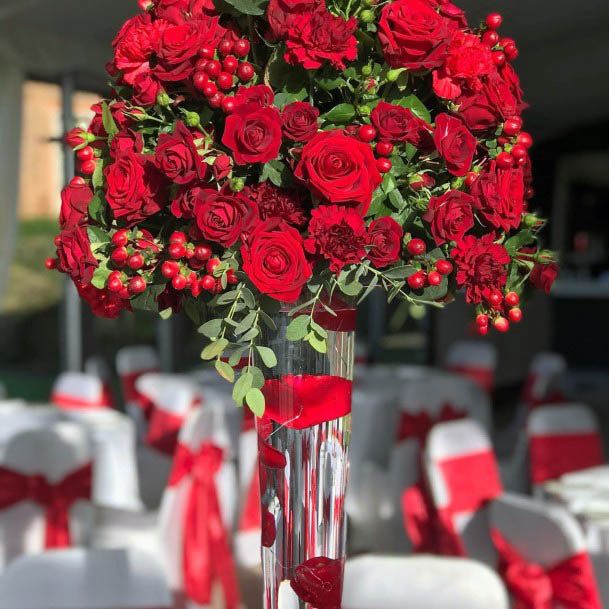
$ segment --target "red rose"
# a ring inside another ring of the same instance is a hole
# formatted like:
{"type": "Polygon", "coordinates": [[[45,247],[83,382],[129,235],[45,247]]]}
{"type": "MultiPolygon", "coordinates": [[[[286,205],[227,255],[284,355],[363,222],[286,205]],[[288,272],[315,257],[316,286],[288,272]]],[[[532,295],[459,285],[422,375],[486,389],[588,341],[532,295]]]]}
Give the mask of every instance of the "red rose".
{"type": "Polygon", "coordinates": [[[535,264],[535,265],[530,275],[529,279],[532,285],[537,289],[545,291],[546,294],[549,294],[554,283],[558,275],[559,269],[558,265],[555,263],[550,263],[548,264],[535,264]]]}
{"type": "Polygon", "coordinates": [[[241,237],[243,233],[251,229],[254,223],[258,218],[258,210],[255,204],[242,193],[234,193],[226,188],[220,191],[212,189],[204,189],[199,193],[195,204],[194,213],[197,225],[206,240],[218,243],[226,247],[231,247],[241,237]]]}
{"type": "Polygon", "coordinates": [[[98,263],[91,250],[90,244],[86,228],[77,225],[62,231],[59,236],[59,245],[57,246],[58,268],[61,272],[67,273],[75,281],[86,283],[90,282],[98,263]]]}
{"type": "Polygon", "coordinates": [[[434,132],[434,141],[437,149],[440,155],[445,161],[448,171],[453,175],[460,177],[465,176],[471,167],[476,149],[477,145],[477,140],[459,119],[443,113],[438,115],[436,119],[436,126],[434,132]]]}
{"type": "Polygon", "coordinates": [[[75,284],[80,297],[89,304],[94,314],[98,316],[110,319],[114,319],[118,317],[123,310],[131,311],[131,308],[129,299],[123,299],[116,294],[105,289],[98,289],[90,284],[84,284],[76,281],[75,284]]]}
{"type": "Polygon", "coordinates": [[[320,255],[330,262],[330,269],[338,274],[346,264],[359,264],[366,256],[366,230],[364,222],[359,213],[352,209],[336,206],[322,206],[312,211],[312,216],[308,229],[309,236],[305,241],[305,248],[307,252],[316,255],[320,255]]]}
{"type": "Polygon", "coordinates": [[[354,17],[348,20],[335,16],[328,12],[316,12],[299,16],[294,20],[289,29],[287,38],[285,60],[292,65],[300,65],[307,69],[318,69],[328,62],[336,69],[342,70],[346,68],[345,61],[354,61],[357,57],[357,40],[354,35],[357,25],[357,21],[354,17]]]}
{"type": "Polygon", "coordinates": [[[430,4],[437,10],[439,10],[440,14],[449,19],[455,22],[458,27],[462,29],[468,29],[468,24],[464,10],[447,0],[429,0],[430,4]]]}
{"type": "Polygon", "coordinates": [[[517,228],[520,224],[524,206],[524,182],[522,168],[508,169],[499,169],[493,161],[488,170],[480,175],[472,185],[470,191],[475,200],[475,207],[487,222],[492,226],[506,231],[517,228]]]}
{"type": "Polygon", "coordinates": [[[121,72],[124,82],[132,85],[136,76],[144,72],[150,72],[149,62],[154,50],[155,43],[167,23],[163,21],[153,22],[150,14],[144,13],[129,19],[123,26],[112,43],[114,51],[114,66],[121,72]]]}
{"type": "Polygon", "coordinates": [[[122,221],[131,226],[152,215],[158,213],[165,204],[164,181],[151,160],[145,156],[131,152],[127,152],[118,157],[115,162],[107,167],[104,172],[107,185],[106,192],[106,199],[112,210],[115,218],[122,221]]]}
{"type": "Polygon", "coordinates": [[[255,103],[261,106],[271,106],[274,101],[274,93],[272,89],[266,85],[255,85],[250,87],[242,86],[239,87],[234,97],[235,107],[250,103],[255,103]]]}
{"type": "MultiPolygon", "coordinates": [[[[127,106],[125,102],[110,102],[109,107],[112,117],[118,129],[122,131],[131,125],[132,119],[126,115],[127,106]]],[[[90,107],[94,113],[94,117],[89,126],[89,132],[98,137],[106,138],[108,134],[105,129],[103,123],[103,119],[102,104],[98,103],[90,107]]],[[[131,113],[136,113],[136,109],[131,109],[131,113]]]]}
{"type": "Polygon", "coordinates": [[[401,244],[403,233],[402,227],[394,220],[390,217],[386,216],[373,221],[368,228],[367,240],[367,244],[370,248],[368,251],[368,257],[376,268],[383,268],[396,261],[400,258],[401,244]]]}
{"type": "Polygon", "coordinates": [[[287,138],[297,142],[305,142],[311,139],[318,131],[318,124],[319,110],[306,102],[295,102],[285,106],[281,114],[283,131],[287,138]]]}
{"type": "Polygon", "coordinates": [[[203,15],[216,15],[216,9],[213,0],[190,0],[190,12],[193,17],[197,18],[203,15]]]}
{"type": "Polygon", "coordinates": [[[72,148],[76,148],[83,145],[87,143],[87,139],[88,135],[87,131],[81,128],[77,127],[67,132],[64,136],[64,142],[72,148]]]}
{"type": "Polygon", "coordinates": [[[231,174],[232,170],[232,162],[231,157],[225,154],[219,154],[216,158],[212,166],[213,175],[215,180],[219,181],[227,177],[231,174]]]}
{"type": "Polygon", "coordinates": [[[439,197],[432,197],[424,218],[430,225],[433,238],[437,245],[441,245],[449,241],[459,241],[474,225],[473,207],[474,201],[473,197],[461,191],[451,190],[439,197]]]}
{"type": "Polygon", "coordinates": [[[278,39],[284,38],[287,36],[289,28],[298,16],[325,10],[325,4],[320,0],[270,0],[267,9],[266,16],[273,35],[278,39]]]}
{"type": "Polygon", "coordinates": [[[183,13],[188,12],[190,0],[155,0],[154,5],[154,12],[157,17],[174,21],[177,19],[183,19],[183,13]]]}
{"type": "Polygon", "coordinates": [[[388,103],[381,100],[371,112],[371,121],[377,130],[380,140],[396,143],[406,141],[420,148],[429,149],[431,142],[431,127],[424,121],[415,115],[410,109],[397,105],[388,103]]]}
{"type": "Polygon", "coordinates": [[[245,165],[252,163],[264,163],[274,159],[278,156],[282,141],[281,118],[278,110],[273,107],[261,107],[253,102],[238,107],[230,114],[226,120],[222,143],[231,150],[236,164],[245,165]]]}
{"type": "Polygon", "coordinates": [[[172,214],[177,218],[191,219],[194,218],[194,210],[199,199],[205,193],[206,189],[198,186],[194,186],[189,188],[188,187],[180,191],[176,198],[171,202],[170,209],[172,214]]]}
{"type": "Polygon", "coordinates": [[[61,194],[61,206],[59,222],[62,229],[70,228],[80,224],[86,223],[89,204],[93,197],[93,192],[89,186],[85,183],[71,183],[64,188],[61,194]]]}
{"type": "Polygon", "coordinates": [[[382,178],[377,168],[375,159],[370,146],[353,137],[346,136],[339,129],[319,133],[303,147],[300,161],[295,170],[295,176],[299,179],[319,198],[330,203],[357,206],[361,215],[365,215],[371,202],[373,191],[382,183],[382,178]]]}
{"type": "Polygon", "coordinates": [[[180,120],[176,125],[173,134],[162,133],[159,137],[155,155],[155,164],[170,180],[181,185],[204,179],[206,174],[207,166],[199,152],[193,134],[180,120]]]}
{"type": "Polygon", "coordinates": [[[247,187],[243,192],[246,196],[255,202],[262,220],[277,218],[282,220],[292,225],[299,226],[306,224],[309,215],[305,203],[305,198],[308,199],[308,192],[297,189],[280,189],[267,181],[247,187]]]}
{"type": "Polygon", "coordinates": [[[249,236],[247,245],[242,246],[243,269],[255,286],[263,293],[277,300],[287,302],[294,302],[299,298],[303,287],[312,275],[311,267],[305,256],[302,237],[296,229],[279,220],[269,220],[258,225],[249,236]]]}
{"type": "Polygon", "coordinates": [[[382,10],[378,26],[378,35],[386,61],[391,66],[397,68],[402,67],[415,70],[436,68],[442,64],[445,55],[452,30],[456,27],[455,23],[437,13],[426,0],[397,0],[386,4],[382,10]]]}
{"type": "Polygon", "coordinates": [[[153,106],[157,101],[158,97],[164,90],[161,84],[153,74],[149,72],[144,72],[135,76],[133,84],[133,102],[142,106],[153,106]]]}
{"type": "Polygon", "coordinates": [[[115,135],[110,144],[110,156],[115,158],[127,152],[134,152],[139,154],[143,151],[144,145],[143,137],[140,132],[129,129],[124,129],[124,130],[115,135]]]}
{"type": "Polygon", "coordinates": [[[470,235],[464,237],[450,253],[457,267],[456,281],[459,287],[466,288],[466,302],[471,303],[479,303],[488,297],[493,290],[500,289],[506,284],[507,276],[506,266],[510,261],[510,257],[504,246],[493,242],[494,238],[493,234],[487,234],[479,238],[470,235]]]}

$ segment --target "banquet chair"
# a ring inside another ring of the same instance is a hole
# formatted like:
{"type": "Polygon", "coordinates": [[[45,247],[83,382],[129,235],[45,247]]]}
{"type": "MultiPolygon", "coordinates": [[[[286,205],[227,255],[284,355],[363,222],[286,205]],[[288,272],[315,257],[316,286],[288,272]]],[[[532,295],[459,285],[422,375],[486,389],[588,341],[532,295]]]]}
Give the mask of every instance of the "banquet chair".
{"type": "Polygon", "coordinates": [[[549,480],[557,479],[564,474],[600,465],[604,462],[602,440],[596,417],[590,408],[583,404],[571,403],[565,404],[540,406],[530,413],[527,425],[527,432],[531,483],[535,487],[549,480]]]}
{"type": "Polygon", "coordinates": [[[540,404],[547,403],[556,397],[556,384],[567,371],[567,364],[565,359],[562,355],[552,352],[543,352],[536,355],[530,364],[527,376],[522,391],[520,399],[522,404],[530,409],[540,404]]]}
{"type": "Polygon", "coordinates": [[[110,407],[109,397],[105,391],[102,379],[96,375],[77,372],[67,372],[59,375],[53,386],[50,401],[57,407],[63,410],[110,407]]]}
{"type": "Polygon", "coordinates": [[[425,556],[407,557],[372,555],[365,555],[348,560],[346,564],[342,608],[347,609],[402,609],[406,608],[437,609],[510,609],[509,600],[504,585],[494,572],[486,566],[469,559],[425,556]]]}
{"type": "Polygon", "coordinates": [[[24,431],[34,429],[43,428],[53,423],[58,422],[61,418],[61,412],[56,408],[52,406],[34,405],[28,405],[25,401],[19,400],[8,400],[4,401],[0,401],[0,464],[8,443],[14,436],[24,431]]]}
{"type": "Polygon", "coordinates": [[[155,557],[136,549],[93,549],[73,548],[73,549],[49,551],[35,556],[22,557],[12,563],[0,578],[0,609],[170,609],[171,598],[161,566],[155,557]]]}
{"type": "MultiPolygon", "coordinates": [[[[498,553],[498,569],[518,606],[537,606],[540,593],[546,595],[544,606],[560,607],[565,606],[589,609],[602,609],[598,584],[587,549],[583,532],[577,521],[562,507],[519,495],[505,493],[494,501],[490,509],[491,534],[498,553]]],[[[607,572],[599,573],[599,581],[607,580],[607,572]]],[[[609,598],[604,598],[604,606],[609,606],[609,598]]]]}
{"type": "Polygon", "coordinates": [[[496,555],[489,536],[488,506],[502,493],[502,485],[496,460],[489,437],[476,421],[465,419],[437,424],[430,432],[424,454],[424,465],[426,478],[437,517],[441,552],[445,554],[470,557],[494,566],[496,555]]]}
{"type": "Polygon", "coordinates": [[[0,568],[19,555],[38,553],[46,549],[86,544],[92,525],[92,512],[91,499],[93,450],[86,429],[77,423],[64,421],[41,428],[22,432],[12,437],[5,449],[0,469],[0,568]]]}
{"type": "Polygon", "coordinates": [[[112,374],[106,361],[101,356],[93,356],[86,359],[84,366],[84,372],[88,374],[94,375],[101,379],[103,384],[103,389],[106,403],[115,408],[116,404],[112,388],[112,374]]]}
{"type": "Polygon", "coordinates": [[[447,370],[461,375],[474,381],[490,395],[494,389],[496,368],[498,356],[496,348],[491,344],[487,342],[468,340],[454,342],[447,350],[445,366],[447,370]]]}

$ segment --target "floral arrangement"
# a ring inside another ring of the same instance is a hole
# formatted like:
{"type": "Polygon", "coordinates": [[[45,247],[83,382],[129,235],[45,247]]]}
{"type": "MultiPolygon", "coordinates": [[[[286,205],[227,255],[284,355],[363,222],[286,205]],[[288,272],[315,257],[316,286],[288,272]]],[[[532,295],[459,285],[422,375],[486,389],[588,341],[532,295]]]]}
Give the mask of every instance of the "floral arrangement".
{"type": "Polygon", "coordinates": [[[114,94],[94,107],[95,116],[89,127],[71,130],[66,140],[75,150],[80,174],[63,190],[57,256],[46,264],[68,274],[96,314],[111,317],[135,308],[159,311],[163,317],[184,309],[208,340],[201,357],[214,361],[219,373],[232,383],[241,358],[249,359],[235,384],[234,398],[259,413],[264,409],[263,376],[255,360],[273,368],[276,355],[261,342],[261,332],[281,303],[294,307],[286,338],[306,341],[319,352],[327,350],[327,332],[316,320],[316,309],[334,315],[333,304],[346,296],[361,301],[376,288],[386,290],[388,298],[442,308],[461,290],[475,312],[475,328],[485,335],[491,326],[502,332],[521,320],[520,299],[528,284],[548,291],[558,271],[551,252],[538,249],[538,233],[544,222],[528,209],[533,192],[529,150],[533,139],[523,128],[522,112],[526,106],[512,61],[519,55],[515,42],[497,33],[503,19],[496,12],[474,27],[468,24],[463,10],[447,0],[140,0],[141,13],[126,22],[113,42],[113,58],[107,67],[114,94]]]}

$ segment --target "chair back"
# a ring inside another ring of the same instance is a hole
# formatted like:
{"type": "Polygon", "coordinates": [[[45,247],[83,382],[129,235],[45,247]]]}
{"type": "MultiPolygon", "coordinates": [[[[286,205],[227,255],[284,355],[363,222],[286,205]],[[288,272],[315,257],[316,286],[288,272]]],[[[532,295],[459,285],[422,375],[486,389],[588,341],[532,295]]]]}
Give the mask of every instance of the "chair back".
{"type": "Polygon", "coordinates": [[[28,405],[25,401],[17,400],[12,400],[4,402],[0,402],[0,463],[1,463],[7,444],[15,435],[28,430],[42,428],[57,422],[61,419],[61,412],[53,406],[35,405],[28,405]]]}
{"type": "Polygon", "coordinates": [[[99,377],[102,381],[106,403],[114,407],[116,404],[112,388],[112,374],[106,361],[101,356],[92,356],[85,361],[84,368],[84,372],[99,377]]]}
{"type": "Polygon", "coordinates": [[[462,340],[454,343],[448,348],[446,356],[446,366],[447,370],[454,372],[474,381],[484,390],[490,394],[494,390],[495,380],[495,374],[498,356],[496,348],[492,344],[488,342],[468,340],[462,340]]]}
{"type": "Polygon", "coordinates": [[[54,405],[63,410],[111,407],[111,403],[108,400],[108,396],[101,378],[92,374],[76,372],[67,372],[59,375],[54,384],[50,400],[54,405]]]}
{"type": "Polygon", "coordinates": [[[556,392],[556,384],[567,371],[567,363],[564,357],[558,353],[550,352],[542,352],[535,356],[530,365],[527,376],[521,394],[521,402],[529,408],[533,408],[540,404],[547,403],[557,396],[551,394],[556,392]]]}

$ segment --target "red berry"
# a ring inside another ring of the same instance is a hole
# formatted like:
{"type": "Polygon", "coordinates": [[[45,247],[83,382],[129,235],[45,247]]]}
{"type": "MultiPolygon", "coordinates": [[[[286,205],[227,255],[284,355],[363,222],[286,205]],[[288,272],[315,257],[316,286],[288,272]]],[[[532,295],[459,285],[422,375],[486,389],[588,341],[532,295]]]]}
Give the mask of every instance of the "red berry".
{"type": "Polygon", "coordinates": [[[513,167],[514,160],[510,153],[502,152],[498,154],[495,160],[498,167],[502,169],[508,169],[513,167]]]}
{"type": "Polygon", "coordinates": [[[235,101],[234,97],[226,96],[222,101],[222,102],[221,106],[223,111],[227,114],[229,114],[233,112],[235,107],[235,101]]]}
{"type": "Polygon", "coordinates": [[[218,90],[216,84],[210,81],[207,81],[203,86],[201,90],[204,96],[208,98],[210,98],[217,94],[218,90]]]}
{"type": "Polygon", "coordinates": [[[498,290],[492,290],[487,299],[490,304],[495,308],[499,307],[503,301],[503,294],[498,290]]]}
{"type": "Polygon", "coordinates": [[[112,238],[112,244],[116,246],[126,246],[128,242],[128,229],[120,229],[115,232],[112,238]]]}
{"type": "Polygon", "coordinates": [[[161,272],[164,277],[168,279],[171,279],[177,275],[180,271],[180,267],[178,263],[174,261],[165,261],[161,267],[161,272]]]}
{"type": "Polygon", "coordinates": [[[129,257],[128,251],[127,251],[126,247],[122,246],[114,249],[111,254],[111,258],[112,262],[119,266],[123,266],[129,257]]]}
{"type": "Polygon", "coordinates": [[[221,63],[217,60],[209,60],[205,67],[205,71],[210,78],[216,79],[220,75],[222,68],[221,63]]]}
{"type": "Polygon", "coordinates": [[[45,266],[48,270],[52,270],[57,268],[58,260],[57,258],[49,257],[45,260],[45,266]]]}
{"type": "Polygon", "coordinates": [[[468,172],[465,178],[464,183],[467,188],[470,188],[473,184],[478,178],[479,176],[477,173],[473,172],[468,172]]]}
{"type": "Polygon", "coordinates": [[[217,79],[217,84],[220,89],[224,90],[228,90],[232,88],[233,84],[233,76],[227,72],[221,72],[217,79]]]}
{"type": "Polygon", "coordinates": [[[128,286],[129,292],[132,294],[138,294],[143,293],[146,289],[147,285],[145,280],[141,276],[137,276],[130,279],[128,286]]]}
{"type": "Polygon", "coordinates": [[[375,128],[371,125],[362,125],[358,130],[358,136],[361,141],[368,143],[373,141],[376,137],[377,133],[375,128]]]}
{"type": "Polygon", "coordinates": [[[95,171],[96,167],[97,164],[95,160],[91,159],[83,162],[80,165],[80,172],[85,175],[93,175],[95,171]]]}
{"type": "Polygon", "coordinates": [[[502,46],[507,58],[509,59],[515,54],[517,55],[518,52],[516,44],[514,40],[509,38],[504,38],[500,40],[500,45],[502,46]]]}
{"type": "Polygon", "coordinates": [[[221,261],[217,258],[211,258],[207,263],[206,268],[209,274],[213,275],[213,274],[215,270],[221,263],[221,261]]]}
{"type": "Polygon", "coordinates": [[[506,120],[503,127],[503,133],[510,137],[518,135],[522,128],[523,123],[521,117],[513,117],[506,120]]]}
{"type": "Polygon", "coordinates": [[[484,314],[478,314],[476,318],[476,322],[477,326],[488,326],[489,320],[488,315],[484,314]]]}
{"type": "Polygon", "coordinates": [[[209,275],[205,275],[200,281],[200,285],[203,290],[210,291],[214,290],[216,283],[216,282],[213,276],[209,275]]]}
{"type": "Polygon", "coordinates": [[[238,283],[238,278],[234,270],[230,269],[229,269],[226,275],[227,276],[227,280],[229,284],[234,285],[238,283]]]}
{"type": "Polygon", "coordinates": [[[229,55],[229,56],[225,57],[222,63],[223,69],[226,72],[230,74],[234,74],[238,68],[239,62],[237,58],[233,56],[229,55]]]}
{"type": "Polygon", "coordinates": [[[179,274],[172,278],[172,285],[175,290],[180,291],[184,290],[188,284],[188,282],[187,278],[180,274],[179,274]]]}
{"type": "Polygon", "coordinates": [[[522,320],[523,314],[521,309],[516,307],[509,310],[508,315],[510,321],[514,323],[518,323],[522,320]]]}
{"type": "Polygon", "coordinates": [[[204,58],[202,58],[197,61],[195,65],[195,69],[197,72],[200,71],[204,71],[207,64],[209,60],[204,58]]]}
{"type": "Polygon", "coordinates": [[[178,243],[184,245],[187,243],[187,237],[185,233],[181,231],[175,231],[170,235],[169,240],[170,244],[174,243],[178,243]]]}
{"type": "Polygon", "coordinates": [[[70,185],[73,186],[82,186],[86,184],[86,180],[82,177],[80,176],[76,176],[70,180],[70,185]]]}
{"type": "Polygon", "coordinates": [[[488,46],[492,48],[492,47],[496,46],[499,41],[499,36],[496,32],[492,30],[488,30],[483,34],[482,38],[482,42],[488,46]]]}
{"type": "Polygon", "coordinates": [[[528,155],[527,151],[525,147],[519,144],[515,144],[517,145],[514,145],[511,151],[512,156],[517,160],[526,159],[528,155]]]}
{"type": "Polygon", "coordinates": [[[380,173],[386,173],[390,171],[392,167],[392,163],[390,159],[386,158],[381,158],[377,159],[376,164],[377,168],[380,173]]]}
{"type": "Polygon", "coordinates": [[[498,13],[492,13],[487,16],[485,22],[487,27],[491,30],[497,30],[501,25],[503,21],[502,15],[498,13]]]}
{"type": "Polygon", "coordinates": [[[408,277],[407,282],[411,289],[418,290],[424,287],[425,283],[425,274],[421,271],[419,271],[408,277]]]}
{"type": "Polygon", "coordinates": [[[223,94],[219,92],[215,94],[215,95],[208,99],[208,103],[211,108],[217,109],[221,107],[224,99],[224,94],[223,94]]]}
{"type": "Polygon", "coordinates": [[[518,57],[519,55],[519,51],[518,49],[515,45],[512,50],[512,48],[508,49],[505,50],[507,60],[511,62],[515,61],[518,57]]]}
{"type": "Polygon", "coordinates": [[[107,289],[112,292],[116,293],[121,292],[124,288],[123,282],[120,277],[114,277],[110,276],[106,284],[107,289]]]}
{"type": "Polygon", "coordinates": [[[218,45],[218,52],[222,55],[227,55],[231,53],[233,47],[233,43],[232,41],[227,39],[223,39],[218,45]]]}
{"type": "Polygon", "coordinates": [[[453,267],[452,263],[447,260],[438,260],[435,265],[438,272],[443,275],[448,275],[453,272],[453,267]]]}
{"type": "Polygon", "coordinates": [[[384,157],[388,157],[392,154],[394,147],[391,142],[382,141],[377,143],[375,149],[377,154],[384,157]]]}
{"type": "Polygon", "coordinates": [[[90,160],[94,158],[94,150],[91,146],[86,146],[76,152],[77,159],[84,162],[90,160]]]}
{"type": "Polygon", "coordinates": [[[504,333],[508,331],[510,326],[509,322],[506,318],[499,316],[493,321],[493,325],[496,330],[502,333],[504,333]]]}
{"type": "Polygon", "coordinates": [[[488,325],[481,326],[479,325],[477,326],[476,327],[476,331],[480,336],[484,336],[488,334],[489,329],[488,325]]]}
{"type": "Polygon", "coordinates": [[[196,90],[205,93],[205,88],[209,81],[209,78],[206,73],[200,71],[196,71],[193,76],[193,84],[196,90]]]}
{"type": "Polygon", "coordinates": [[[197,245],[194,250],[194,254],[197,259],[202,261],[206,261],[210,259],[212,254],[212,251],[210,247],[206,245],[197,245]]]}
{"type": "Polygon", "coordinates": [[[237,70],[237,75],[239,79],[243,82],[247,82],[251,80],[255,73],[253,66],[248,62],[242,62],[239,66],[237,70]]]}
{"type": "Polygon", "coordinates": [[[524,132],[522,132],[518,134],[517,143],[523,146],[528,149],[533,145],[533,139],[531,135],[527,132],[522,131],[524,132]]]}
{"type": "Polygon", "coordinates": [[[250,44],[248,40],[244,39],[241,39],[234,42],[233,47],[233,53],[238,57],[243,57],[247,56],[250,50],[250,44]]]}
{"type": "Polygon", "coordinates": [[[501,51],[494,51],[492,54],[492,58],[495,65],[500,67],[506,63],[506,55],[501,51]]]}
{"type": "Polygon", "coordinates": [[[169,255],[174,259],[179,259],[183,258],[186,254],[186,249],[183,244],[179,243],[171,243],[168,249],[169,255]]]}
{"type": "Polygon", "coordinates": [[[415,239],[411,239],[407,245],[407,249],[410,254],[414,256],[420,255],[424,254],[427,250],[426,244],[423,240],[418,238],[413,238],[415,239]]]}
{"type": "Polygon", "coordinates": [[[127,265],[133,270],[138,270],[142,268],[145,264],[145,259],[141,254],[137,253],[129,257],[127,265]]]}
{"type": "Polygon", "coordinates": [[[213,58],[215,54],[215,49],[212,47],[205,45],[200,48],[199,53],[203,58],[209,59],[213,59],[213,58]]]}
{"type": "Polygon", "coordinates": [[[58,247],[60,246],[62,242],[61,237],[62,236],[58,235],[54,238],[54,244],[57,248],[58,247]]]}
{"type": "Polygon", "coordinates": [[[435,271],[430,271],[432,272],[428,273],[427,279],[430,286],[437,286],[441,284],[442,282],[442,276],[439,272],[435,271]]]}
{"type": "Polygon", "coordinates": [[[505,296],[505,301],[507,305],[511,307],[515,307],[519,305],[520,301],[520,299],[519,295],[515,292],[511,291],[512,292],[508,292],[505,296]]]}

